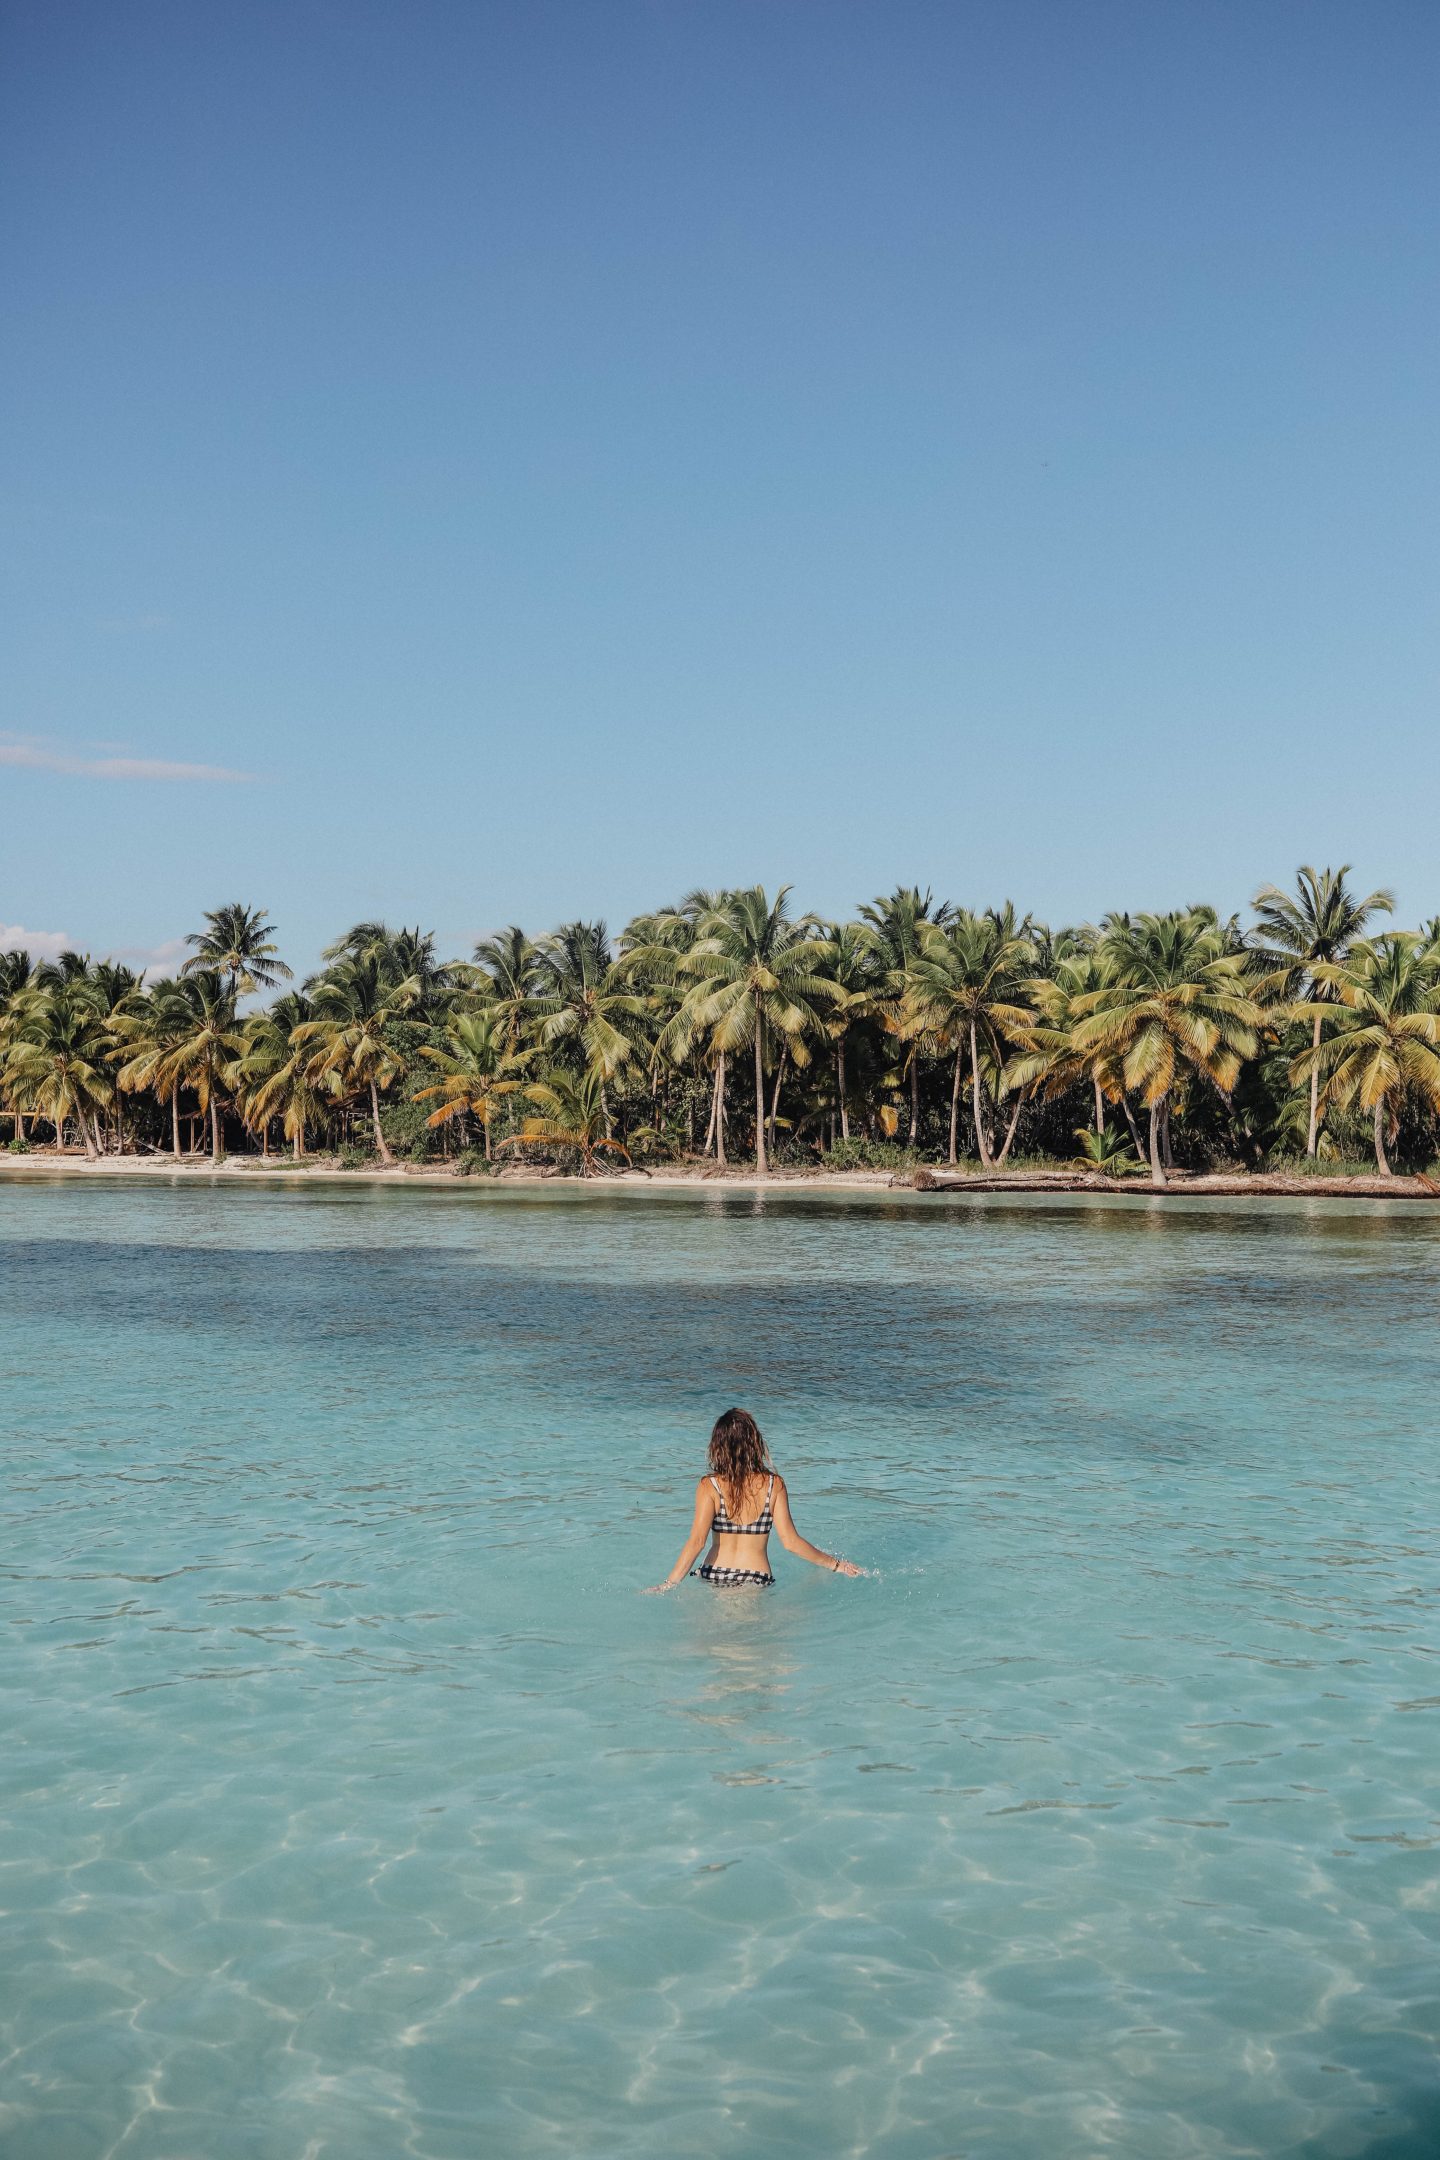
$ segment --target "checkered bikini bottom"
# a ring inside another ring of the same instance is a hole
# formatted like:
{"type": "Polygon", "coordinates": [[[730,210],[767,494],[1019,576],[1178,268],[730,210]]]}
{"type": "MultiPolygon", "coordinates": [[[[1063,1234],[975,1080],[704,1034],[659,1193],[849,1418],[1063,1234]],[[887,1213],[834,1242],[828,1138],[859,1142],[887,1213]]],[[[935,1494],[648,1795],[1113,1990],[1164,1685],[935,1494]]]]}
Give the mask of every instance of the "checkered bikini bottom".
{"type": "Polygon", "coordinates": [[[772,1574],[751,1570],[713,1566],[707,1563],[693,1571],[699,1578],[716,1586],[731,1587],[748,1585],[771,1586],[775,1580],[772,1574]]]}

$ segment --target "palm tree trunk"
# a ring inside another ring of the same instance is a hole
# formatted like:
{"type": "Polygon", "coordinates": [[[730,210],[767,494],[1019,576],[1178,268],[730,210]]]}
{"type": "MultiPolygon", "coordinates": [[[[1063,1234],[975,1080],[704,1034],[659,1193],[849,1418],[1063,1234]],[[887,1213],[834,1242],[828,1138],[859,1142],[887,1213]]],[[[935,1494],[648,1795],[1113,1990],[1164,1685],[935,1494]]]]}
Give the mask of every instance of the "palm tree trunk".
{"type": "Polygon", "coordinates": [[[720,1074],[718,1064],[712,1082],[710,1108],[706,1131],[701,1149],[702,1154],[709,1154],[715,1142],[718,1110],[720,1095],[720,1074]]]}
{"type": "Polygon", "coordinates": [[[1174,1163],[1171,1142],[1171,1114],[1170,1099],[1167,1093],[1163,1102],[1161,1122],[1161,1141],[1163,1160],[1167,1171],[1174,1169],[1174,1163]]]}
{"type": "Polygon", "coordinates": [[[91,1113],[94,1132],[95,1148],[95,1159],[99,1159],[105,1153],[103,1137],[97,1109],[91,1113]]]}
{"type": "Polygon", "coordinates": [[[24,1113],[17,1108],[14,1114],[15,1136],[18,1140],[23,1142],[26,1138],[24,1122],[24,1113]]]}
{"type": "Polygon", "coordinates": [[[982,1165],[988,1168],[991,1164],[989,1145],[982,1114],[981,1087],[978,1054],[978,1040],[976,1024],[972,1017],[969,1027],[969,1036],[972,1083],[972,1109],[978,1152],[982,1165]]]}
{"type": "Polygon", "coordinates": [[[911,1113],[909,1145],[914,1150],[918,1145],[918,1053],[912,1049],[910,1065],[911,1113]]]}
{"type": "Polygon", "coordinates": [[[171,1092],[172,1128],[172,1150],[174,1157],[178,1160],[181,1154],[180,1133],[180,1120],[178,1106],[179,1085],[177,1080],[171,1092]]]}
{"type": "Polygon", "coordinates": [[[725,1103],[726,1053],[720,1052],[717,1063],[715,1112],[716,1118],[716,1157],[718,1167],[725,1167],[727,1163],[725,1135],[725,1103]]]}
{"type": "Polygon", "coordinates": [[[1318,1149],[1318,1096],[1319,1092],[1318,1069],[1318,1052],[1321,1042],[1321,1016],[1317,1009],[1313,1020],[1312,1033],[1312,1066],[1310,1078],[1310,1101],[1306,1151],[1308,1157],[1315,1157],[1318,1149]]]}
{"type": "Polygon", "coordinates": [[[64,1153],[64,1130],[66,1121],[63,1113],[57,1111],[53,1121],[55,1128],[55,1145],[57,1153],[64,1153]]]}
{"type": "Polygon", "coordinates": [[[1147,1152],[1127,1093],[1122,1091],[1120,1100],[1137,1154],[1142,1160],[1147,1152]]]}
{"type": "Polygon", "coordinates": [[[1095,1107],[1096,1127],[1097,1135],[1103,1136],[1105,1130],[1104,1113],[1104,1096],[1098,1077],[1093,1083],[1095,1107]]]}
{"type": "Polygon", "coordinates": [[[297,1162],[302,1159],[304,1152],[304,1126],[303,1121],[297,1125],[293,1138],[293,1156],[297,1162]]]}
{"type": "Polygon", "coordinates": [[[948,1162],[950,1166],[955,1167],[958,1161],[958,1122],[963,1060],[963,1043],[957,1046],[954,1066],[950,1112],[948,1162]]]}
{"type": "Polygon", "coordinates": [[[1161,1159],[1159,1145],[1160,1120],[1158,1104],[1152,1103],[1149,1107],[1149,1154],[1152,1185],[1163,1186],[1168,1182],[1161,1159]]]}
{"type": "Polygon", "coordinates": [[[1004,1142],[997,1159],[997,1167],[1003,1167],[1009,1154],[1018,1125],[1019,1118],[1024,1099],[1023,1093],[1017,1092],[1015,1108],[1009,1123],[1004,1142]]]}
{"type": "Polygon", "coordinates": [[[393,1158],[381,1129],[380,1112],[376,1082],[372,1074],[369,1083],[374,1135],[378,1150],[383,1164],[390,1167],[393,1163],[393,1158]]]}
{"type": "Polygon", "coordinates": [[[779,1096],[788,1054],[788,1041],[783,1043],[773,1088],[769,1121],[769,1144],[772,1157],[775,1151],[779,1096]]]}
{"type": "Polygon", "coordinates": [[[843,1038],[837,1048],[837,1073],[841,1138],[846,1141],[850,1138],[846,1094],[845,1055],[843,1038]]]}
{"type": "Polygon", "coordinates": [[[218,1164],[222,1157],[219,1104],[217,1094],[212,1089],[210,1101],[210,1116],[212,1143],[212,1161],[218,1164]]]}
{"type": "Polygon", "coordinates": [[[758,1175],[766,1175],[764,1077],[763,1019],[758,1009],[756,1013],[754,1045],[755,1067],[756,1170],[758,1175]]]}
{"type": "Polygon", "coordinates": [[[484,1152],[485,1158],[488,1162],[493,1160],[492,1145],[491,1122],[490,1114],[487,1110],[482,1119],[484,1135],[484,1152]]]}
{"type": "Polygon", "coordinates": [[[1374,1110],[1374,1146],[1378,1170],[1382,1175],[1389,1176],[1393,1174],[1385,1149],[1384,1130],[1386,1104],[1383,1097],[1376,1102],[1374,1110]]]}

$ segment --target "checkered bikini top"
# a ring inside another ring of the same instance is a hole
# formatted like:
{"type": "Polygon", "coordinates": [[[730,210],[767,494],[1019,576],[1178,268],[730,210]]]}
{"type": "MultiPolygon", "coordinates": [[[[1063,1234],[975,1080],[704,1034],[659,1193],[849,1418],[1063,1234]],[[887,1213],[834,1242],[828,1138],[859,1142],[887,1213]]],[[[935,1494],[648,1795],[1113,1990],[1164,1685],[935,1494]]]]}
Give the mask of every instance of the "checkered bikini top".
{"type": "Polygon", "coordinates": [[[774,1476],[772,1472],[761,1512],[752,1522],[738,1523],[730,1516],[723,1492],[717,1480],[712,1476],[710,1480],[717,1496],[717,1508],[712,1527],[717,1534],[767,1535],[773,1527],[772,1509],[774,1476]]]}

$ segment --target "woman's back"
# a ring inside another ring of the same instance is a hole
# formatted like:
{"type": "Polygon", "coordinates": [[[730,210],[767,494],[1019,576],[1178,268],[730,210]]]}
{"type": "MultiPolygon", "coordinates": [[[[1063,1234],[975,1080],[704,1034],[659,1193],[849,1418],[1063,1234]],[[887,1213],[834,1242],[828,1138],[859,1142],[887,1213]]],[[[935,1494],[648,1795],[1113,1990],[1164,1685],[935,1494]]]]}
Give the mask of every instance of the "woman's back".
{"type": "Polygon", "coordinates": [[[750,1414],[737,1408],[723,1414],[712,1431],[708,1472],[698,1480],[692,1530],[668,1581],[654,1588],[669,1589],[692,1570],[707,1582],[721,1586],[773,1584],[768,1555],[768,1535],[774,1527],[787,1551],[837,1572],[859,1573],[854,1564],[821,1550],[799,1535],[791,1516],[785,1482],[770,1462],[760,1430],[750,1414]],[[702,1564],[693,1567],[708,1539],[710,1548],[702,1564]]]}

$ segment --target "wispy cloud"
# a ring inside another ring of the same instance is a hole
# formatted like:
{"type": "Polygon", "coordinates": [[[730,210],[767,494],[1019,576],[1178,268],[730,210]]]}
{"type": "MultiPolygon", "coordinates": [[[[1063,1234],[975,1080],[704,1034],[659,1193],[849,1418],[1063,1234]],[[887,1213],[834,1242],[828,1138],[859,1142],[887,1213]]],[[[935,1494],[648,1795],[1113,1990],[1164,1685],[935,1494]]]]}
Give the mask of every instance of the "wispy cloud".
{"type": "Polygon", "coordinates": [[[99,780],[145,780],[175,782],[244,783],[254,780],[254,774],[214,765],[107,752],[99,755],[34,738],[0,737],[0,764],[99,780]]]}
{"type": "Polygon", "coordinates": [[[35,959],[57,959],[62,952],[74,948],[69,933],[62,931],[46,931],[29,929],[22,925],[0,923],[0,951],[26,951],[35,959]]]}
{"type": "Polygon", "coordinates": [[[146,976],[176,973],[183,960],[191,955],[186,939],[178,937],[152,947],[124,946],[108,948],[106,957],[138,968],[146,976]]]}

